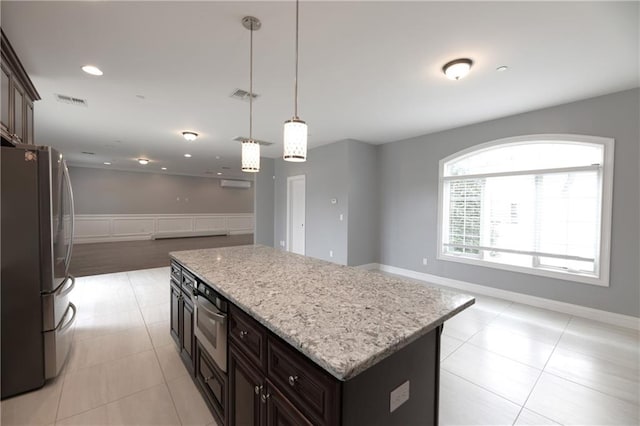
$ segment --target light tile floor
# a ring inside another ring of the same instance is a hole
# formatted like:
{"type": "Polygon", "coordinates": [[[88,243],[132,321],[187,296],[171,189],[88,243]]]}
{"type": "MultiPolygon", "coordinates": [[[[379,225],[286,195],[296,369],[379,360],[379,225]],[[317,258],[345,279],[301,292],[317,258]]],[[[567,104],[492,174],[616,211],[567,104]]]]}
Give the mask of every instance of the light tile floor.
{"type": "MultiPolygon", "coordinates": [[[[639,424],[640,342],[638,332],[576,317],[484,296],[477,296],[477,303],[445,324],[442,340],[441,398],[441,425],[543,425],[568,424],[585,425],[639,424]]],[[[183,365],[168,332],[169,313],[168,268],[153,269],[79,278],[72,299],[79,309],[72,354],[60,377],[46,385],[43,389],[3,401],[1,405],[2,425],[215,425],[214,420],[183,365]]]]}

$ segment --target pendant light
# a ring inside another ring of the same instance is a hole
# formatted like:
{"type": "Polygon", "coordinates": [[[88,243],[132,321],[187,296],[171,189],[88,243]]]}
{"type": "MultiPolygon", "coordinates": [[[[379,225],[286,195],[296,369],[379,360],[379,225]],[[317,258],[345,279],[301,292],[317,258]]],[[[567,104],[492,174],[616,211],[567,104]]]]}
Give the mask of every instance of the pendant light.
{"type": "Polygon", "coordinates": [[[249,107],[250,111],[249,118],[249,138],[242,141],[242,166],[241,168],[243,172],[257,173],[260,169],[260,146],[258,142],[253,139],[252,135],[253,93],[253,32],[259,30],[261,26],[261,22],[256,18],[251,16],[247,16],[242,19],[243,26],[250,31],[250,70],[249,74],[250,78],[249,93],[249,107]]]}
{"type": "Polygon", "coordinates": [[[306,123],[298,117],[298,54],[299,24],[299,0],[296,0],[296,26],[295,49],[295,71],[294,94],[294,115],[291,119],[286,121],[284,125],[284,147],[283,160],[293,162],[302,162],[306,161],[308,128],[306,123]]]}

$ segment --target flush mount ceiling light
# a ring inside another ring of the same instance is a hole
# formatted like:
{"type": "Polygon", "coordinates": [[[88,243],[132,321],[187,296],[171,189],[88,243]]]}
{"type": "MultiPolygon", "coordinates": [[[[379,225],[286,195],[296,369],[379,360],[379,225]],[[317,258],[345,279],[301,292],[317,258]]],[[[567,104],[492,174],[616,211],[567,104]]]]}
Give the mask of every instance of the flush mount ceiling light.
{"type": "MultiPolygon", "coordinates": [[[[254,140],[252,136],[252,114],[253,96],[249,96],[249,138],[242,141],[241,160],[241,170],[244,172],[255,173],[260,171],[260,144],[254,140]]],[[[249,89],[249,93],[253,95],[253,33],[261,28],[261,22],[256,18],[251,16],[247,16],[242,19],[242,25],[250,31],[250,47],[249,78],[250,82],[249,89]]]]}
{"type": "Polygon", "coordinates": [[[168,169],[166,167],[162,167],[161,170],[165,171],[168,169]]]}
{"type": "Polygon", "coordinates": [[[138,159],[138,163],[142,165],[147,165],[150,161],[148,159],[144,159],[140,158],[142,159],[138,159]]]}
{"type": "Polygon", "coordinates": [[[192,156],[191,154],[187,153],[185,153],[184,156],[186,158],[191,158],[192,156]]]}
{"type": "Polygon", "coordinates": [[[469,73],[471,68],[473,64],[473,60],[466,58],[462,58],[451,61],[444,65],[442,69],[444,73],[449,79],[454,80],[458,80],[464,77],[469,73]]]}
{"type": "Polygon", "coordinates": [[[219,176],[223,174],[221,172],[217,172],[218,177],[219,176]]]}
{"type": "Polygon", "coordinates": [[[183,131],[182,134],[185,140],[189,141],[193,141],[196,140],[199,135],[198,134],[198,133],[190,131],[183,131]]]}
{"type": "Polygon", "coordinates": [[[91,65],[86,65],[82,67],[82,69],[85,73],[96,76],[101,76],[104,74],[103,73],[98,67],[91,65]]]}
{"type": "Polygon", "coordinates": [[[284,147],[283,160],[293,162],[306,162],[307,148],[308,128],[306,123],[298,117],[298,73],[299,29],[299,1],[296,0],[296,24],[295,47],[295,69],[294,92],[294,114],[292,119],[286,121],[284,125],[284,147]]]}
{"type": "Polygon", "coordinates": [[[113,163],[109,162],[103,162],[104,165],[110,165],[113,163]]]}

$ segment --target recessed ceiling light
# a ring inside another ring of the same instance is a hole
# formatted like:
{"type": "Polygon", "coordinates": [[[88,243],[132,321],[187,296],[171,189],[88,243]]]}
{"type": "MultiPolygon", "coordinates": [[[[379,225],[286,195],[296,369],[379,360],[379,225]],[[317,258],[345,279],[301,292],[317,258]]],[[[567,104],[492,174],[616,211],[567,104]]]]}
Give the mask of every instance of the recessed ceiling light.
{"type": "Polygon", "coordinates": [[[104,74],[103,73],[100,69],[95,66],[91,65],[86,65],[82,67],[82,70],[86,73],[96,76],[101,76],[104,74]]]}
{"type": "Polygon", "coordinates": [[[167,168],[166,167],[162,167],[161,170],[167,170],[167,168]]]}
{"type": "Polygon", "coordinates": [[[183,157],[190,158],[192,157],[192,155],[187,153],[183,155],[185,156],[183,157]]]}
{"type": "Polygon", "coordinates": [[[182,133],[183,137],[188,141],[193,141],[197,139],[198,135],[198,133],[190,131],[185,131],[183,132],[182,133]]]}
{"type": "Polygon", "coordinates": [[[444,73],[449,79],[454,80],[458,80],[466,76],[469,72],[473,64],[473,60],[466,58],[462,58],[451,61],[444,65],[442,69],[444,73]]]}
{"type": "Polygon", "coordinates": [[[113,163],[109,162],[105,162],[102,164],[106,165],[110,165],[113,163]]]}
{"type": "Polygon", "coordinates": [[[222,175],[222,173],[221,172],[217,172],[217,175],[222,175]]]}
{"type": "Polygon", "coordinates": [[[149,160],[147,159],[138,159],[139,164],[143,165],[147,165],[149,162],[149,160]]]}
{"type": "Polygon", "coordinates": [[[214,157],[218,160],[222,157],[219,156],[214,157]]]}
{"type": "Polygon", "coordinates": [[[500,66],[496,68],[496,71],[500,72],[504,72],[504,71],[508,70],[508,66],[503,66],[505,65],[501,66],[500,66]]]}

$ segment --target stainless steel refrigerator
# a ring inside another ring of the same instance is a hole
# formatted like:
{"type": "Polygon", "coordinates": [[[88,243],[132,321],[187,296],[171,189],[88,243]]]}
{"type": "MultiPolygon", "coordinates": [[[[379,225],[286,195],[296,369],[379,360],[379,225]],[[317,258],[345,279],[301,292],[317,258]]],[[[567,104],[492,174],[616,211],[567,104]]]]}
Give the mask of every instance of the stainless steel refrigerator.
{"type": "Polygon", "coordinates": [[[49,147],[29,145],[1,148],[1,253],[1,312],[1,399],[42,387],[46,380],[58,375],[68,356],[71,347],[73,325],[76,315],[76,308],[70,299],[76,280],[68,273],[71,258],[74,224],[73,196],[67,166],[61,153],[49,147]]]}

